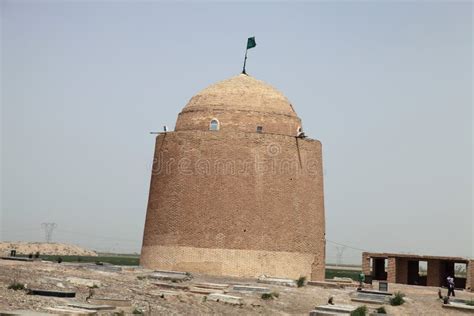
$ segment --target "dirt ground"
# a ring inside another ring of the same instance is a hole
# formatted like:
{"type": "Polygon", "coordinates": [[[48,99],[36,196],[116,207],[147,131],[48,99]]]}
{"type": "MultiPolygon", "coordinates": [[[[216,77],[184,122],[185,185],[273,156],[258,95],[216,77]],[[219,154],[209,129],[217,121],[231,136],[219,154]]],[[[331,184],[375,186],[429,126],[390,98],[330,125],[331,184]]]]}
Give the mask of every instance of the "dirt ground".
{"type": "MultiPolygon", "coordinates": [[[[177,296],[162,298],[158,294],[160,289],[154,283],[156,281],[142,276],[152,272],[141,268],[123,267],[122,271],[113,271],[114,267],[96,267],[92,264],[79,264],[43,262],[27,262],[0,260],[0,310],[24,309],[42,311],[46,308],[66,304],[73,301],[85,303],[91,290],[86,286],[77,286],[67,281],[66,277],[74,277],[97,280],[102,284],[94,290],[94,297],[129,299],[137,309],[143,310],[148,315],[191,315],[214,314],[239,315],[266,314],[287,315],[307,315],[317,305],[326,304],[329,296],[333,296],[336,304],[352,304],[349,295],[355,289],[326,289],[314,286],[305,286],[301,288],[295,288],[258,284],[255,279],[245,279],[199,275],[193,275],[193,279],[182,284],[192,285],[197,282],[206,282],[232,284],[245,284],[270,287],[272,291],[279,293],[279,297],[271,300],[262,300],[258,294],[244,294],[232,292],[227,294],[244,297],[244,303],[241,307],[218,302],[205,301],[205,295],[182,292],[177,296]],[[6,288],[15,280],[25,284],[30,288],[55,289],[59,290],[70,289],[76,291],[76,298],[68,299],[27,295],[25,291],[14,291],[6,288]]],[[[385,306],[387,311],[391,315],[463,315],[463,312],[444,309],[437,295],[438,288],[389,284],[389,291],[401,291],[406,294],[407,302],[401,306],[385,306]]],[[[474,293],[458,290],[456,294],[458,298],[474,299],[474,293]]],[[[369,309],[373,309],[381,305],[368,304],[369,309]]]]}

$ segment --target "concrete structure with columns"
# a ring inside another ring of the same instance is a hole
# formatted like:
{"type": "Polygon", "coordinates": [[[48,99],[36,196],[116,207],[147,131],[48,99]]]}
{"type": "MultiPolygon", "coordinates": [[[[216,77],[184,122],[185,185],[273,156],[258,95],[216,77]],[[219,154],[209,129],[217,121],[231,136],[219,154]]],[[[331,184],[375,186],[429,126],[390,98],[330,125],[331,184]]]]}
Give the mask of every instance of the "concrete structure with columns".
{"type": "Polygon", "coordinates": [[[460,257],[427,256],[406,254],[384,253],[374,253],[364,252],[362,255],[362,272],[367,275],[371,276],[373,280],[385,280],[391,283],[396,283],[416,285],[433,286],[437,287],[446,286],[446,279],[449,275],[455,277],[456,288],[474,289],[474,260],[460,257]],[[465,275],[454,276],[462,271],[456,272],[456,265],[459,265],[465,271],[465,275]],[[424,262],[427,268],[425,272],[420,270],[420,262],[424,262]]]}

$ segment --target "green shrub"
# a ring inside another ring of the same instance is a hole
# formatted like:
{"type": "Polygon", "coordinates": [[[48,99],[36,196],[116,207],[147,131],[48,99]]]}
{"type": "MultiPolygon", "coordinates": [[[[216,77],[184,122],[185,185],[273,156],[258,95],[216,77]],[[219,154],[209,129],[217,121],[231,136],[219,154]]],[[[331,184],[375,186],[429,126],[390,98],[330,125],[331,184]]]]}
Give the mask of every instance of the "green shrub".
{"type": "Polygon", "coordinates": [[[397,306],[401,305],[405,302],[404,297],[405,295],[401,292],[397,291],[394,295],[390,300],[390,304],[393,306],[397,306]]]}
{"type": "Polygon", "coordinates": [[[466,301],[466,305],[473,306],[474,306],[474,300],[468,300],[470,301],[466,301]]]}
{"type": "Polygon", "coordinates": [[[352,316],[365,316],[367,312],[368,311],[367,306],[363,305],[364,306],[360,306],[349,314],[352,316]]]}
{"type": "Polygon", "coordinates": [[[137,308],[135,308],[132,313],[132,314],[137,315],[144,315],[144,312],[141,310],[137,308]]]}
{"type": "Polygon", "coordinates": [[[361,272],[362,271],[346,270],[340,270],[330,269],[326,269],[325,274],[325,278],[328,279],[332,279],[335,277],[346,277],[350,278],[355,281],[359,281],[359,275],[361,272]]]}
{"type": "Polygon", "coordinates": [[[376,309],[376,311],[377,313],[382,314],[387,314],[386,310],[384,306],[382,306],[376,309]]]}
{"type": "Polygon", "coordinates": [[[265,300],[277,298],[279,297],[279,293],[277,292],[273,292],[269,293],[262,293],[261,298],[265,300]]]}
{"type": "Polygon", "coordinates": [[[297,285],[298,287],[302,287],[304,286],[306,282],[306,278],[305,276],[301,276],[300,278],[296,280],[297,285]]]}
{"type": "Polygon", "coordinates": [[[11,283],[8,287],[8,289],[11,289],[16,291],[19,290],[23,290],[25,289],[25,285],[22,283],[20,283],[15,281],[11,283]]]}
{"type": "Polygon", "coordinates": [[[272,293],[262,293],[261,298],[265,300],[272,299],[273,299],[273,297],[272,293]]]}

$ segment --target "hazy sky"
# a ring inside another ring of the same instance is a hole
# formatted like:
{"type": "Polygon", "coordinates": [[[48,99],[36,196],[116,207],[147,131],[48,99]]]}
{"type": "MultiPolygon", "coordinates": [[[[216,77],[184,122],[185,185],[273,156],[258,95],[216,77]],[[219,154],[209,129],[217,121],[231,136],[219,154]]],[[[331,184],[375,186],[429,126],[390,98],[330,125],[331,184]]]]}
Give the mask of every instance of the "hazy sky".
{"type": "MultiPolygon", "coordinates": [[[[1,240],[44,240],[41,222],[56,222],[58,227],[53,236],[54,241],[70,242],[96,249],[127,252],[140,250],[148,193],[155,137],[148,132],[160,130],[162,125],[173,127],[178,113],[191,97],[209,84],[238,74],[241,69],[247,36],[256,36],[257,47],[249,51],[247,69],[250,74],[275,86],[291,100],[309,137],[321,140],[323,147],[327,239],[361,249],[440,255],[474,256],[473,207],[473,116],[472,110],[473,4],[469,2],[337,2],[236,4],[143,2],[1,1],[2,153],[1,240]]],[[[360,251],[348,249],[344,252],[344,261],[360,263],[360,251]]],[[[335,245],[328,243],[328,261],[335,262],[335,245]]]]}

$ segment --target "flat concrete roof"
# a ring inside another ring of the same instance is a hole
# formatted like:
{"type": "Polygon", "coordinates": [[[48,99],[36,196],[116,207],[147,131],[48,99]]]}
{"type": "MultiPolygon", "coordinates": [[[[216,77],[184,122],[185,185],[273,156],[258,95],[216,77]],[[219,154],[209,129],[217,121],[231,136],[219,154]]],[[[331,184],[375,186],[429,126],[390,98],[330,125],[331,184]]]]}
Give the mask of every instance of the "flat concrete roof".
{"type": "Polygon", "coordinates": [[[404,258],[420,260],[424,261],[427,260],[435,260],[454,261],[457,263],[467,263],[472,260],[468,258],[462,257],[437,256],[423,255],[410,254],[390,253],[363,252],[363,255],[368,256],[374,258],[404,258]]]}

